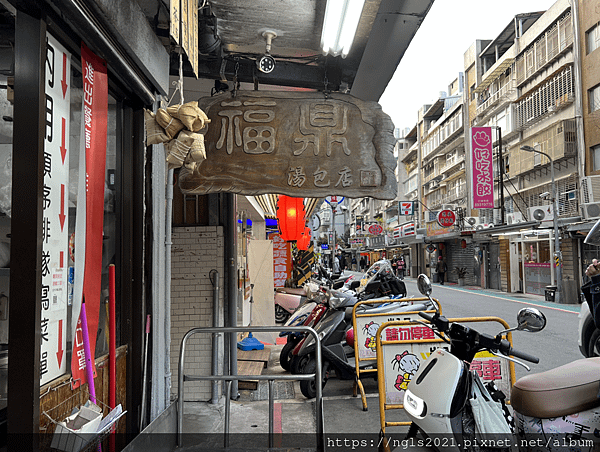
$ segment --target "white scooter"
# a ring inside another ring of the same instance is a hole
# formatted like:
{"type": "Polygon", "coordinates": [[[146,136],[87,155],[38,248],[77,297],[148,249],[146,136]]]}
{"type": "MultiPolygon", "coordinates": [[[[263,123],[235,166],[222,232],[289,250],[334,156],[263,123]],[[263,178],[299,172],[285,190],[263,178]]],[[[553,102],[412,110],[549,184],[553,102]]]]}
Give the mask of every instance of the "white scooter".
{"type": "MultiPolygon", "coordinates": [[[[426,439],[431,440],[427,444],[445,452],[475,449],[478,441],[481,437],[476,436],[476,424],[469,400],[472,389],[477,383],[469,367],[476,354],[483,350],[488,350],[495,355],[528,367],[511,357],[510,355],[535,363],[539,362],[538,358],[513,349],[508,341],[503,337],[504,331],[495,336],[482,333],[459,323],[453,323],[438,313],[431,315],[419,311],[419,315],[430,322],[427,326],[432,327],[436,334],[450,344],[450,351],[443,349],[436,349],[421,366],[411,380],[405,392],[403,406],[412,423],[408,433],[408,438],[414,437],[420,432],[426,439]]],[[[539,310],[532,308],[523,308],[518,315],[518,326],[508,331],[518,330],[536,332],[544,328],[546,321],[545,317],[539,310]]],[[[419,275],[418,286],[421,293],[431,298],[431,283],[425,275],[419,275]]],[[[508,421],[501,414],[499,422],[503,423],[504,432],[510,432],[508,421]]],[[[495,448],[504,449],[495,444],[495,448]]]]}

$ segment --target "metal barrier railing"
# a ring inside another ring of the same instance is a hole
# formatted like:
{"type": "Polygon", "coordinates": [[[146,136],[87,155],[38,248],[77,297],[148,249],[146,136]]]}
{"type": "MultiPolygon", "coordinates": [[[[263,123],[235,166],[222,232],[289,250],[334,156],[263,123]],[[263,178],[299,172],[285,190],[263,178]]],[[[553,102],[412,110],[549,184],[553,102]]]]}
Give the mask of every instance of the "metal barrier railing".
{"type": "Polygon", "coordinates": [[[274,407],[273,384],[274,380],[315,380],[316,390],[315,411],[317,452],[322,452],[324,448],[324,436],[322,390],[322,368],[321,341],[316,331],[310,327],[304,326],[254,326],[250,327],[205,327],[193,328],[186,333],[181,342],[178,369],[177,433],[177,443],[180,448],[183,442],[184,381],[227,381],[227,386],[225,403],[224,448],[229,448],[229,435],[231,390],[232,382],[238,380],[267,380],[269,384],[269,425],[268,446],[271,450],[274,446],[274,436],[273,429],[274,407]],[[185,351],[186,343],[192,335],[204,333],[273,332],[283,332],[306,332],[314,336],[316,342],[315,351],[316,367],[315,374],[291,375],[184,375],[185,351]]]}

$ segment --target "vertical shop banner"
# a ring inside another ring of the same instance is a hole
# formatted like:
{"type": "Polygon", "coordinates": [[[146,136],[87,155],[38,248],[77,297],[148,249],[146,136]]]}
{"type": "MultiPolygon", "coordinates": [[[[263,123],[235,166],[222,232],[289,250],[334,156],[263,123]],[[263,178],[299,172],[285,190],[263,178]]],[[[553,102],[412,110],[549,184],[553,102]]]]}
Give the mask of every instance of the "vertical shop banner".
{"type": "MultiPolygon", "coordinates": [[[[106,161],[108,95],[106,62],[94,54],[82,42],[81,46],[83,81],[82,123],[83,132],[80,159],[85,155],[85,179],[86,183],[85,210],[85,252],[78,254],[77,245],[75,251],[76,278],[79,267],[83,264],[83,298],[86,304],[87,318],[92,363],[94,363],[96,338],[99,316],[101,288],[104,199],[105,171],[106,161]]],[[[71,367],[75,387],[86,382],[85,367],[85,354],[83,348],[83,339],[81,327],[81,319],[79,318],[73,344],[71,367]]],[[[76,309],[74,301],[73,315],[79,317],[80,309],[76,309]]],[[[73,297],[80,297],[77,293],[73,297]]],[[[78,215],[82,214],[78,209],[78,215]]]]}
{"type": "Polygon", "coordinates": [[[364,227],[364,217],[361,215],[356,215],[355,220],[355,227],[356,235],[363,235],[364,233],[363,229],[364,227]]]}
{"type": "Polygon", "coordinates": [[[471,134],[472,163],[473,185],[473,208],[494,208],[494,191],[493,168],[492,138],[491,127],[471,127],[471,134]]]}
{"type": "Polygon", "coordinates": [[[47,51],[45,75],[46,123],[44,147],[44,166],[42,244],[41,342],[40,365],[40,384],[42,385],[66,373],[67,299],[68,219],[69,153],[68,143],[70,120],[70,75],[71,55],[51,35],[47,33],[47,51]]]}
{"type": "Polygon", "coordinates": [[[274,281],[274,287],[284,287],[286,280],[291,277],[292,263],[291,248],[291,244],[283,240],[279,234],[272,234],[271,238],[273,242],[273,259],[274,281]]]}

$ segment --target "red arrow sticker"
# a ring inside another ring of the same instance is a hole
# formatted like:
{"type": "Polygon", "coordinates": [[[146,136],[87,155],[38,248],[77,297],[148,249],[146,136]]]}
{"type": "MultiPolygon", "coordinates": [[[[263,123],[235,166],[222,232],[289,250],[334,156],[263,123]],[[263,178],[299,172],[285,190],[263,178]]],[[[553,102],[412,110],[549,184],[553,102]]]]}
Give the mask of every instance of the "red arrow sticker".
{"type": "Polygon", "coordinates": [[[67,80],[67,54],[63,52],[63,71],[61,84],[63,93],[63,100],[65,97],[68,86],[66,78],[67,80]]]}
{"type": "Polygon", "coordinates": [[[58,365],[59,369],[60,369],[62,361],[64,351],[62,346],[63,328],[63,319],[60,319],[59,322],[58,346],[58,351],[56,352],[58,365]]]}
{"type": "Polygon", "coordinates": [[[61,142],[61,146],[60,148],[63,166],[64,164],[67,150],[65,145],[66,141],[66,119],[62,117],[62,130],[61,137],[62,135],[61,142]]]}
{"type": "Polygon", "coordinates": [[[64,225],[66,217],[65,213],[65,185],[61,183],[61,210],[59,216],[59,218],[61,226],[61,231],[65,230],[64,229],[64,225]]]}

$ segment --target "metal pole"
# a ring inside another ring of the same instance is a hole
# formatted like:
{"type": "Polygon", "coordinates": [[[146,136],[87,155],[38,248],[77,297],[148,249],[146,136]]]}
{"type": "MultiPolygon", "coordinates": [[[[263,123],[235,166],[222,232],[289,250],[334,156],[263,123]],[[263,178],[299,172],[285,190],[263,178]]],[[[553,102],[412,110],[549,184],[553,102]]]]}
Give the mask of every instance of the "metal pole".
{"type": "Polygon", "coordinates": [[[499,179],[500,209],[501,219],[500,224],[504,225],[505,221],[505,209],[504,186],[504,180],[503,182],[504,174],[504,166],[502,144],[502,140],[501,127],[497,127],[498,136],[499,152],[499,179]]]}
{"type": "Polygon", "coordinates": [[[552,264],[555,265],[556,283],[555,302],[560,303],[562,295],[562,256],[560,248],[560,240],[558,226],[558,217],[559,213],[558,206],[558,195],[555,180],[553,159],[547,154],[543,153],[550,160],[551,168],[552,191],[553,195],[553,206],[554,210],[553,221],[554,230],[555,250],[555,262],[552,264]]]}
{"type": "MultiPolygon", "coordinates": [[[[227,268],[226,276],[228,313],[229,317],[228,321],[229,327],[233,327],[237,326],[237,303],[238,297],[237,264],[237,248],[236,195],[231,193],[225,193],[224,195],[226,202],[225,222],[226,226],[225,251],[225,257],[227,268]]],[[[229,365],[230,375],[237,375],[237,335],[233,331],[229,336],[229,365]]],[[[238,394],[238,381],[232,382],[232,390],[231,395],[237,400],[238,394]]]]}
{"type": "MultiPolygon", "coordinates": [[[[219,327],[218,321],[219,317],[219,274],[218,270],[213,270],[210,272],[214,275],[213,288],[213,327],[219,327]]],[[[212,354],[212,375],[218,375],[218,364],[219,354],[218,345],[219,333],[213,333],[212,342],[213,353],[212,354]]],[[[211,404],[217,404],[219,400],[218,385],[218,381],[214,380],[212,382],[212,397],[211,404]]]]}
{"type": "Polygon", "coordinates": [[[334,264],[335,262],[336,240],[335,223],[335,219],[336,209],[331,204],[332,214],[332,228],[333,246],[331,252],[331,266],[332,272],[333,272],[335,268],[334,264]]]}
{"type": "Polygon", "coordinates": [[[270,450],[274,447],[274,436],[273,438],[274,432],[274,397],[273,386],[274,380],[270,379],[272,380],[268,380],[269,400],[269,429],[268,446],[270,450]]]}

